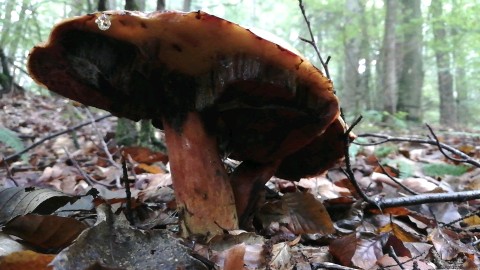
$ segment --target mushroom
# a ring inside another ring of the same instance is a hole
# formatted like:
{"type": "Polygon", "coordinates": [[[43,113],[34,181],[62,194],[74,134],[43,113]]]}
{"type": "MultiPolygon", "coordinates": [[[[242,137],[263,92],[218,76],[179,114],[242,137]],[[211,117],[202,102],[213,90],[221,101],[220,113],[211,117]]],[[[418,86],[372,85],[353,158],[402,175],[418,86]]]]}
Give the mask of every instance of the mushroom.
{"type": "MultiPolygon", "coordinates": [[[[288,177],[297,177],[305,172],[295,172],[289,176],[290,167],[296,167],[296,154],[303,160],[309,144],[334,140],[329,136],[340,136],[342,125],[337,98],[334,94],[331,81],[309,62],[297,54],[263,38],[236,24],[200,11],[187,13],[177,12],[157,12],[149,14],[124,11],[110,11],[72,18],[62,22],[54,28],[46,44],[34,47],[29,57],[28,68],[34,80],[54,92],[87,105],[96,107],[133,120],[152,119],[154,124],[165,132],[182,236],[202,235],[209,236],[238,228],[239,221],[245,225],[266,182],[277,172],[288,177]],[[228,174],[222,160],[225,156],[242,162],[232,173],[228,174]]],[[[314,173],[327,169],[339,156],[325,153],[314,173]]]]}

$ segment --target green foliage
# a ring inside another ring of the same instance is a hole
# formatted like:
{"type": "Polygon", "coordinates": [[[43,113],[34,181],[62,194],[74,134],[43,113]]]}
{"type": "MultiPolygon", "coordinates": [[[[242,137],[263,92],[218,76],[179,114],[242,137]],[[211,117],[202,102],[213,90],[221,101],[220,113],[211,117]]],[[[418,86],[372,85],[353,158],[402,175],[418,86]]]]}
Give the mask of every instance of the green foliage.
{"type": "Polygon", "coordinates": [[[432,177],[436,177],[448,175],[459,176],[463,174],[468,171],[468,167],[466,166],[461,165],[441,164],[427,164],[422,167],[422,169],[424,174],[432,177]]]}
{"type": "Polygon", "coordinates": [[[390,145],[382,145],[378,147],[374,150],[374,153],[377,158],[383,158],[387,156],[392,153],[393,153],[398,149],[394,146],[390,145]]]}
{"type": "Polygon", "coordinates": [[[388,165],[390,167],[395,168],[398,170],[399,174],[399,178],[406,179],[404,178],[410,177],[414,175],[414,165],[403,160],[390,159],[386,159],[382,161],[383,166],[384,165],[388,165]]]}
{"type": "MultiPolygon", "coordinates": [[[[8,146],[12,148],[17,152],[21,151],[24,147],[23,143],[16,133],[6,128],[2,127],[0,127],[0,142],[1,142],[8,146]]],[[[23,154],[22,159],[25,159],[25,156],[23,154]]]]}

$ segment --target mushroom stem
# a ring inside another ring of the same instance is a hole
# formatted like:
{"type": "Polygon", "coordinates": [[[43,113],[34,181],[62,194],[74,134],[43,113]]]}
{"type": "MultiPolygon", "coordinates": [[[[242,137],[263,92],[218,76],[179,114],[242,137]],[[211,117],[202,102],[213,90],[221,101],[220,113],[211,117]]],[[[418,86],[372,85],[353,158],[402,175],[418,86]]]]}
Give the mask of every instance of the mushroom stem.
{"type": "Polygon", "coordinates": [[[261,198],[260,194],[264,189],[264,187],[267,182],[275,173],[280,163],[280,161],[264,164],[257,163],[249,161],[244,161],[238,166],[230,177],[235,197],[237,213],[239,217],[239,221],[240,227],[245,228],[250,226],[250,220],[255,209],[258,205],[260,197],[261,198]]]}
{"type": "Polygon", "coordinates": [[[172,176],[178,211],[180,215],[180,228],[182,238],[194,235],[202,235],[208,237],[218,234],[222,234],[224,230],[238,229],[238,221],[232,189],[227,173],[220,158],[215,136],[208,134],[205,129],[202,120],[197,112],[189,112],[181,127],[177,128],[171,125],[169,121],[163,120],[172,176]]]}

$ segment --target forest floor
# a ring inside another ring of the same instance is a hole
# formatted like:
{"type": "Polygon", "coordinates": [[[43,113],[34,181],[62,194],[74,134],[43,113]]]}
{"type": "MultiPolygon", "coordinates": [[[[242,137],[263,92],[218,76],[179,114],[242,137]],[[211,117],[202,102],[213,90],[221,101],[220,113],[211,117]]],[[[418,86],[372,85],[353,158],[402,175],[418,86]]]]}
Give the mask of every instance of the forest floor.
{"type": "MultiPolygon", "coordinates": [[[[479,254],[480,216],[479,200],[456,200],[380,209],[365,204],[342,170],[343,164],[331,169],[327,174],[293,183],[273,177],[267,185],[266,200],[259,209],[254,222],[255,232],[235,231],[202,242],[175,238],[178,227],[167,154],[140,147],[121,148],[127,158],[129,193],[122,183],[124,175],[120,148],[114,142],[116,118],[110,117],[92,124],[93,120],[107,113],[95,110],[90,114],[82,107],[58,97],[30,95],[4,96],[0,101],[0,153],[7,161],[0,159],[0,269],[22,269],[22,265],[42,269],[128,269],[174,269],[175,264],[201,269],[201,263],[212,269],[475,269],[480,266],[479,254]],[[87,125],[58,136],[51,135],[69,129],[82,123],[87,125]],[[11,156],[34,143],[39,144],[17,157],[11,156]],[[321,233],[333,228],[333,233],[321,233]],[[127,213],[132,226],[123,213],[127,213]]],[[[382,199],[479,190],[480,186],[480,167],[465,163],[465,158],[441,149],[434,143],[407,142],[405,138],[433,141],[433,135],[441,142],[464,153],[473,161],[480,159],[480,134],[474,132],[440,131],[432,135],[426,127],[399,134],[389,130],[386,143],[370,143],[383,140],[370,133],[356,140],[366,145],[352,144],[350,150],[352,164],[351,169],[359,186],[371,198],[378,201],[382,199]]]]}

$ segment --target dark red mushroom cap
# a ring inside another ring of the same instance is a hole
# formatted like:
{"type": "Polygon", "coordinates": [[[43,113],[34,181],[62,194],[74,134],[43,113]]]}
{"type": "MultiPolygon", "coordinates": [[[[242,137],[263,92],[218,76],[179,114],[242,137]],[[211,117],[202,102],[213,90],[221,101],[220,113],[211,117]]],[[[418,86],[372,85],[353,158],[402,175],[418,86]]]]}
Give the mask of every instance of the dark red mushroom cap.
{"type": "Polygon", "coordinates": [[[224,151],[241,160],[249,159],[259,162],[278,159],[309,143],[316,135],[323,132],[339,115],[338,102],[332,91],[332,84],[322,73],[309,62],[296,54],[258,36],[246,29],[223,19],[199,11],[190,13],[166,12],[147,14],[124,12],[106,12],[111,24],[108,30],[101,30],[95,21],[103,14],[97,13],[64,21],[56,26],[46,44],[34,48],[30,56],[28,67],[33,79],[53,91],[87,105],[94,106],[134,120],[145,118],[157,120],[165,117],[173,122],[180,122],[187,111],[201,111],[209,129],[217,134],[224,151]]]}

